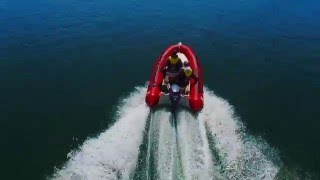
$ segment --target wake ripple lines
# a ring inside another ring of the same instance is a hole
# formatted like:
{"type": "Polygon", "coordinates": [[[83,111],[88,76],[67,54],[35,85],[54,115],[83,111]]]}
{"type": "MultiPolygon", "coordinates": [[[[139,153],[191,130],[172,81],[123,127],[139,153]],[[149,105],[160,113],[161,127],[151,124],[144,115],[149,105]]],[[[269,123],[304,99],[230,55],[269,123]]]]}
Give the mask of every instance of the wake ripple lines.
{"type": "Polygon", "coordinates": [[[274,179],[280,168],[274,164],[270,158],[270,154],[266,155],[266,151],[272,152],[271,156],[279,156],[263,141],[247,134],[243,125],[235,115],[233,108],[227,101],[217,96],[206,87],[204,95],[205,102],[203,110],[196,114],[183,109],[179,110],[175,120],[170,110],[164,108],[150,110],[144,102],[146,87],[138,87],[119,105],[115,123],[97,137],[86,140],[80,148],[69,153],[69,158],[65,165],[54,173],[53,179],[145,179],[149,180],[158,179],[171,180],[182,179],[191,180],[196,179],[200,180],[223,179],[274,179]]]}

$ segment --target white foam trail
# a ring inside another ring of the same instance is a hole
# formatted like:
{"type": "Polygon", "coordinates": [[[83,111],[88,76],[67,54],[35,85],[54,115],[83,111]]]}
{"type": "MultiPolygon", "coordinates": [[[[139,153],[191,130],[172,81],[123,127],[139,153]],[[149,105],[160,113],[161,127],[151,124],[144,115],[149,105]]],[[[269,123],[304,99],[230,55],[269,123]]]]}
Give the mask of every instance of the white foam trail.
{"type": "MultiPolygon", "coordinates": [[[[184,176],[188,179],[221,179],[216,165],[212,161],[208,140],[206,136],[205,123],[208,127],[210,132],[215,138],[215,149],[221,157],[221,166],[220,172],[224,179],[273,179],[278,171],[278,167],[271,163],[261,150],[261,143],[257,143],[257,140],[241,132],[242,125],[237,120],[234,114],[233,108],[224,100],[216,96],[205,87],[205,102],[204,109],[201,111],[196,119],[189,112],[183,111],[178,115],[178,147],[176,140],[176,133],[170,122],[171,113],[165,110],[160,110],[151,115],[152,120],[150,130],[147,160],[150,161],[150,156],[155,156],[157,167],[157,174],[160,179],[175,179],[179,176],[176,162],[178,158],[177,153],[177,147],[181,151],[184,176]],[[155,152],[150,152],[152,147],[151,142],[155,142],[155,152]]],[[[139,151],[139,147],[143,139],[143,134],[149,112],[149,109],[144,102],[146,88],[138,88],[130,96],[123,101],[123,105],[119,108],[118,117],[115,124],[96,138],[88,139],[79,150],[73,152],[69,154],[70,159],[65,166],[54,174],[54,179],[130,179],[137,163],[139,151]]],[[[154,168],[147,161],[148,167],[154,168]]],[[[152,178],[148,174],[146,178],[152,178]]]]}
{"type": "Polygon", "coordinates": [[[175,172],[174,171],[174,166],[175,150],[174,152],[175,144],[175,133],[170,123],[170,112],[165,111],[161,109],[157,116],[161,118],[159,124],[160,125],[159,130],[159,136],[158,155],[158,159],[157,157],[158,164],[158,168],[159,178],[162,179],[174,179],[173,177],[175,172]]]}
{"type": "Polygon", "coordinates": [[[149,174],[150,170],[150,163],[151,159],[150,161],[152,154],[151,150],[152,146],[152,140],[154,140],[150,137],[152,137],[153,125],[155,122],[154,123],[154,119],[155,118],[151,117],[150,122],[151,120],[148,134],[148,141],[147,154],[146,161],[147,165],[146,170],[146,179],[148,180],[152,178],[152,176],[151,178],[149,174]]]}
{"type": "Polygon", "coordinates": [[[206,180],[214,178],[214,174],[219,172],[214,172],[211,154],[209,149],[209,145],[204,124],[193,117],[193,115],[185,111],[181,111],[183,112],[179,113],[177,118],[178,124],[178,131],[179,145],[181,153],[183,163],[184,174],[186,179],[201,179],[206,180]]]}
{"type": "Polygon", "coordinates": [[[243,149],[243,144],[238,134],[239,128],[234,117],[234,112],[231,106],[224,100],[216,96],[205,87],[204,100],[205,98],[204,104],[205,102],[202,112],[199,113],[198,120],[204,120],[210,129],[213,134],[219,142],[216,145],[217,148],[222,150],[226,152],[226,157],[227,161],[232,161],[236,159],[240,154],[240,150],[243,149]]]}
{"type": "Polygon", "coordinates": [[[97,138],[89,139],[85,142],[79,150],[71,153],[70,155],[70,159],[64,167],[59,171],[55,173],[54,179],[123,179],[129,179],[131,174],[135,167],[138,159],[139,147],[143,139],[143,134],[149,110],[144,101],[146,88],[137,88],[130,96],[123,101],[123,105],[118,112],[119,117],[115,124],[106,131],[100,134],[97,138]]]}
{"type": "Polygon", "coordinates": [[[218,171],[214,166],[214,162],[212,162],[212,158],[207,137],[205,128],[204,121],[200,121],[195,118],[191,113],[186,111],[182,111],[177,117],[178,125],[178,131],[179,145],[181,153],[183,164],[184,174],[186,179],[201,179],[205,180],[210,179],[222,179],[218,171]]]}
{"type": "MultiPolygon", "coordinates": [[[[147,180],[152,179],[160,173],[156,172],[156,175],[150,174],[151,168],[154,168],[154,166],[151,166],[151,157],[157,157],[158,155],[158,150],[159,134],[160,128],[159,130],[159,125],[161,121],[163,115],[167,114],[166,113],[162,111],[155,111],[155,112],[151,114],[150,124],[148,136],[148,144],[147,161],[147,165],[146,174],[147,172],[146,178],[147,180]]],[[[152,165],[158,163],[158,159],[153,159],[152,165]]]]}
{"type": "Polygon", "coordinates": [[[235,117],[233,108],[224,100],[216,96],[212,92],[205,88],[204,98],[205,102],[203,110],[199,114],[198,119],[204,121],[207,125],[216,141],[215,148],[218,150],[224,164],[223,171],[227,179],[273,179],[276,175],[278,171],[278,167],[271,163],[268,159],[262,152],[259,146],[254,139],[251,141],[244,141],[244,137],[241,131],[242,125],[235,117]]]}

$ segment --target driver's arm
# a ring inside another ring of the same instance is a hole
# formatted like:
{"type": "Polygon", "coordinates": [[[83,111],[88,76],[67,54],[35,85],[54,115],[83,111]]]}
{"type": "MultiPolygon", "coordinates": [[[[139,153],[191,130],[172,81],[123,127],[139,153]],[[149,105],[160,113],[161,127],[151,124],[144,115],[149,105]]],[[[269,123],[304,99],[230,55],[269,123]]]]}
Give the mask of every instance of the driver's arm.
{"type": "Polygon", "coordinates": [[[193,72],[191,76],[195,81],[194,85],[195,84],[197,83],[199,78],[198,78],[193,72]]]}

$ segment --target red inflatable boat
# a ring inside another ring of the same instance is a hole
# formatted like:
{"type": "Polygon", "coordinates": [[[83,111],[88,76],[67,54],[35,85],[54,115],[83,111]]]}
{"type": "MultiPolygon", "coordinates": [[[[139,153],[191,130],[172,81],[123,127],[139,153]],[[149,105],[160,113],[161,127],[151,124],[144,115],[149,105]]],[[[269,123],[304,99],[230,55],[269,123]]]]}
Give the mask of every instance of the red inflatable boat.
{"type": "Polygon", "coordinates": [[[149,81],[148,87],[145,100],[147,104],[151,107],[155,107],[161,104],[165,104],[170,103],[169,98],[169,94],[163,91],[162,88],[164,84],[164,80],[165,74],[160,70],[165,66],[166,62],[169,57],[173,52],[177,49],[179,58],[183,61],[188,61],[190,66],[193,70],[194,74],[200,79],[195,84],[193,79],[191,79],[188,88],[189,93],[187,94],[181,95],[181,100],[179,101],[179,105],[185,106],[196,112],[200,111],[203,107],[204,103],[203,94],[203,88],[202,67],[200,62],[192,48],[182,44],[183,43],[177,43],[179,44],[169,46],[159,57],[154,64],[151,77],[149,81]]]}

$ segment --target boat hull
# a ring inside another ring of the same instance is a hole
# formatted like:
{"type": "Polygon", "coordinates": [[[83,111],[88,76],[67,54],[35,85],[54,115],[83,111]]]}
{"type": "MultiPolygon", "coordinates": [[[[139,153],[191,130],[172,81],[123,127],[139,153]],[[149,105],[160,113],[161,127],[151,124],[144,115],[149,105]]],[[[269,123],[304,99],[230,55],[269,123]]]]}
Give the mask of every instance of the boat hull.
{"type": "Polygon", "coordinates": [[[169,99],[167,95],[161,91],[161,86],[163,81],[164,73],[160,70],[164,67],[169,56],[176,50],[178,51],[178,55],[182,61],[187,60],[195,75],[199,78],[196,84],[192,78],[190,81],[190,92],[188,96],[182,97],[179,103],[183,106],[186,106],[192,110],[196,112],[200,111],[203,107],[204,103],[203,94],[203,88],[202,67],[199,59],[192,48],[186,45],[180,43],[178,44],[169,46],[168,48],[164,50],[155,62],[153,66],[151,78],[150,78],[147,91],[145,100],[147,104],[151,107],[157,107],[158,105],[170,103],[169,99]]]}

